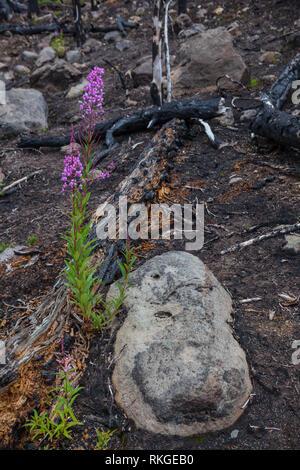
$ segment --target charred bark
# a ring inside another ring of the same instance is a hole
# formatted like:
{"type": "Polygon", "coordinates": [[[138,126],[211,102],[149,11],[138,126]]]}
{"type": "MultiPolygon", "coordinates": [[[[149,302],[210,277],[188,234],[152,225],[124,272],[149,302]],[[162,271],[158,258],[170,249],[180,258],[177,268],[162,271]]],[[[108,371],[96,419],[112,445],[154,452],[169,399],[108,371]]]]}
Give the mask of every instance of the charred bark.
{"type": "Polygon", "coordinates": [[[33,13],[38,15],[40,11],[39,9],[38,0],[28,0],[28,17],[31,18],[33,13]]]}
{"type": "MultiPolygon", "coordinates": [[[[63,23],[61,24],[41,25],[37,25],[29,26],[17,24],[0,24],[0,34],[8,31],[14,34],[29,35],[40,34],[46,32],[52,32],[60,30],[64,33],[75,34],[76,32],[76,28],[67,26],[67,24],[63,23]]],[[[85,29],[87,32],[98,33],[104,33],[118,30],[119,29],[117,24],[115,25],[100,27],[96,26],[92,25],[86,25],[85,29]]],[[[139,25],[136,23],[129,23],[122,19],[122,24],[124,28],[137,28],[139,25]]],[[[6,2],[6,0],[0,0],[0,19],[1,17],[1,2],[6,2]]]]}
{"type": "Polygon", "coordinates": [[[300,54],[298,54],[288,65],[283,72],[279,77],[273,84],[270,89],[269,96],[272,103],[276,108],[281,109],[287,98],[291,90],[293,81],[300,79],[300,54]]]}
{"type": "Polygon", "coordinates": [[[186,13],[187,9],[187,0],[178,0],[178,15],[183,14],[181,13],[186,13]]]}
{"type": "MultiPolygon", "coordinates": [[[[105,137],[108,148],[112,147],[114,143],[114,136],[122,135],[149,129],[157,125],[163,124],[175,118],[187,120],[194,118],[209,119],[222,114],[224,98],[214,98],[216,99],[201,100],[191,99],[183,101],[174,101],[169,103],[165,103],[161,108],[153,107],[146,110],[142,110],[138,111],[129,117],[118,117],[104,123],[97,124],[95,128],[94,138],[101,138],[105,137]]],[[[55,147],[60,147],[66,145],[70,142],[70,136],[45,136],[41,137],[21,136],[18,146],[24,148],[55,147]]],[[[74,138],[79,142],[79,137],[77,133],[74,138]]]]}
{"type": "Polygon", "coordinates": [[[255,120],[251,125],[251,129],[254,133],[264,137],[266,137],[278,143],[300,148],[300,119],[290,113],[282,111],[274,107],[267,95],[262,96],[263,102],[263,109],[258,114],[255,120]]]}

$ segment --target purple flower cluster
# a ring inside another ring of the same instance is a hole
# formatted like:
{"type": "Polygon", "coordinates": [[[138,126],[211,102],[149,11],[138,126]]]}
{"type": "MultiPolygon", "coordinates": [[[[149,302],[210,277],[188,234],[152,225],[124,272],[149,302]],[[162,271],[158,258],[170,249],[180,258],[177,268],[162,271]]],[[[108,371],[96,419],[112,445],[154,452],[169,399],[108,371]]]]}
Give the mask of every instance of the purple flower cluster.
{"type": "Polygon", "coordinates": [[[83,166],[81,162],[79,149],[77,152],[77,156],[74,155],[74,143],[75,143],[73,126],[72,125],[71,142],[71,155],[66,155],[64,159],[64,169],[62,175],[63,186],[62,191],[63,193],[69,186],[73,191],[79,184],[80,188],[83,181],[83,166]]]}
{"type": "Polygon", "coordinates": [[[94,120],[99,117],[99,115],[103,114],[102,103],[103,105],[103,81],[102,76],[104,72],[104,68],[94,67],[87,77],[89,84],[85,88],[83,96],[83,101],[80,107],[81,112],[82,111],[84,119],[87,120],[92,118],[94,120]]]}

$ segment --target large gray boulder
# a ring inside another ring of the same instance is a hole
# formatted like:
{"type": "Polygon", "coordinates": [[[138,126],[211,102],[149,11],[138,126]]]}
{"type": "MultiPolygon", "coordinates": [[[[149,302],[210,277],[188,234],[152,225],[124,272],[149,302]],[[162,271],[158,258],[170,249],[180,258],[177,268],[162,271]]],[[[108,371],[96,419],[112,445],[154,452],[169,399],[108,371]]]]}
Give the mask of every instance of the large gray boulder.
{"type": "Polygon", "coordinates": [[[43,96],[39,91],[32,89],[23,89],[13,89],[6,92],[6,104],[0,105],[0,137],[17,135],[24,132],[35,131],[47,128],[47,104],[43,96]]]}
{"type": "Polygon", "coordinates": [[[207,30],[187,39],[180,45],[177,57],[178,65],[173,71],[172,75],[173,89],[202,89],[208,87],[215,86],[217,78],[222,75],[227,74],[234,79],[240,81],[244,81],[247,76],[247,68],[242,58],[236,51],[233,46],[232,37],[227,31],[221,28],[207,30]]]}
{"type": "MultiPolygon", "coordinates": [[[[229,324],[231,308],[231,298],[207,267],[194,255],[184,252],[167,252],[148,261],[131,275],[131,286],[124,304],[128,315],[117,334],[114,349],[115,358],[118,356],[112,378],[116,394],[116,402],[135,423],[138,427],[154,433],[182,436],[189,436],[222,429],[232,425],[243,412],[242,406],[246,401],[252,389],[245,354],[233,336],[229,324]]],[[[113,284],[108,293],[108,299],[118,294],[118,288],[113,284]]]]}

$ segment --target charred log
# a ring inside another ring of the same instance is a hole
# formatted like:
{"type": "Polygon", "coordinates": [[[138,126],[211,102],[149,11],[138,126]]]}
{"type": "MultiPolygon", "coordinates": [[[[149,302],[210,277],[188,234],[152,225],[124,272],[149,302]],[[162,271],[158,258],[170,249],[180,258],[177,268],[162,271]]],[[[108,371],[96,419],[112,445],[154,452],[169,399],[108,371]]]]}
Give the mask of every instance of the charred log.
{"type": "MultiPolygon", "coordinates": [[[[165,103],[161,108],[154,107],[144,110],[138,111],[129,117],[118,117],[104,123],[97,124],[95,128],[94,138],[101,138],[105,137],[108,148],[112,147],[114,143],[114,136],[127,134],[149,129],[157,125],[161,125],[175,118],[187,120],[194,118],[209,119],[217,116],[223,113],[223,108],[224,98],[216,98],[205,100],[196,100],[174,101],[169,103],[165,103]]],[[[23,148],[56,147],[60,147],[66,145],[70,142],[70,136],[45,136],[41,137],[21,136],[18,146],[23,148]]],[[[74,138],[79,142],[79,137],[77,133],[74,138]]]]}
{"type": "MultiPolygon", "coordinates": [[[[53,32],[59,29],[64,33],[75,34],[77,28],[71,27],[64,23],[59,24],[43,25],[37,25],[29,26],[17,24],[0,24],[0,34],[8,31],[14,34],[29,35],[40,34],[46,32],[53,32]]],[[[85,31],[93,33],[104,33],[118,30],[119,29],[118,25],[114,25],[101,27],[97,27],[91,24],[85,26],[85,31]]],[[[131,28],[129,29],[137,28],[139,25],[136,23],[129,23],[122,19],[122,24],[124,28],[131,28]]],[[[0,0],[0,19],[1,17],[1,8],[2,2],[6,3],[6,0],[0,0]]]]}
{"type": "Polygon", "coordinates": [[[259,112],[254,121],[251,125],[251,129],[254,133],[264,137],[266,137],[278,143],[300,148],[300,119],[290,113],[282,111],[274,107],[268,96],[264,94],[263,98],[263,109],[259,112]]]}
{"type": "Polygon", "coordinates": [[[276,108],[281,109],[287,98],[291,90],[293,81],[300,79],[300,54],[298,54],[288,65],[283,72],[276,81],[272,84],[269,94],[270,100],[276,108]]]}

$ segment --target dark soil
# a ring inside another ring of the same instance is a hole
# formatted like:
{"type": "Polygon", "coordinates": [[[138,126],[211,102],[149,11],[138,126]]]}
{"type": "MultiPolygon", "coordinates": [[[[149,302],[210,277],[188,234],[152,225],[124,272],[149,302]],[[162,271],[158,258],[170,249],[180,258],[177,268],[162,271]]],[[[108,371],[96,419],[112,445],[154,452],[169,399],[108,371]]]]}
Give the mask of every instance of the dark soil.
{"type": "MultiPolygon", "coordinates": [[[[110,449],[300,449],[299,435],[300,413],[300,367],[292,364],[292,342],[300,338],[299,301],[288,304],[278,295],[284,293],[299,299],[300,257],[283,252],[284,237],[278,236],[230,254],[220,255],[223,249],[269,231],[280,225],[293,224],[299,220],[299,151],[289,148],[281,148],[265,140],[251,141],[249,123],[240,121],[240,111],[234,110],[234,126],[227,127],[214,120],[211,124],[218,138],[228,145],[216,150],[212,148],[202,130],[194,124],[190,129],[190,135],[178,152],[171,171],[169,198],[173,198],[176,191],[173,184],[192,186],[202,189],[187,189],[184,202],[198,200],[207,202],[205,217],[205,244],[201,251],[192,253],[201,258],[231,294],[234,302],[232,327],[236,338],[247,354],[254,394],[240,419],[230,428],[217,433],[186,439],[156,435],[135,428],[113,401],[108,387],[110,378],[109,361],[112,357],[113,337],[107,332],[90,336],[89,354],[80,384],[83,388],[75,406],[75,414],[85,424],[75,431],[72,441],[62,442],[60,449],[95,449],[97,428],[119,429],[110,442],[110,449]],[[255,184],[272,175],[276,178],[255,190],[255,184]],[[229,179],[234,174],[243,179],[238,185],[229,185],[229,179]],[[261,301],[241,304],[239,300],[260,296],[261,301]],[[232,429],[240,430],[236,439],[231,438],[232,429]]],[[[5,185],[42,167],[43,172],[22,185],[12,194],[0,199],[0,242],[26,245],[29,237],[35,236],[42,251],[35,265],[23,268],[29,257],[14,262],[17,269],[9,274],[0,266],[1,291],[0,296],[0,338],[6,338],[16,319],[29,313],[23,305],[35,306],[55,283],[63,264],[63,241],[61,237],[67,227],[64,211],[68,210],[68,200],[61,192],[61,175],[64,155],[59,149],[21,150],[16,147],[17,138],[0,142],[0,165],[6,177],[5,185]]],[[[300,6],[298,1],[263,0],[259,2],[214,1],[208,3],[207,27],[225,26],[236,20],[243,35],[235,38],[235,45],[249,67],[251,76],[260,79],[259,85],[251,89],[252,99],[270,86],[263,83],[262,77],[269,74],[278,76],[290,59],[299,51],[284,34],[295,29],[294,21],[300,18],[300,6]],[[263,49],[282,52],[281,60],[271,65],[259,64],[258,58],[263,49]],[[223,15],[217,16],[212,12],[220,5],[224,7],[223,15]]],[[[133,69],[138,58],[151,53],[152,21],[150,8],[146,8],[138,29],[129,32],[128,37],[136,45],[121,54],[112,44],[104,44],[100,54],[93,51],[85,54],[86,74],[93,65],[105,66],[105,119],[152,105],[148,85],[135,88],[129,78],[130,99],[137,105],[128,104],[117,73],[105,63],[105,58],[124,72],[133,69]]],[[[120,138],[118,147],[98,166],[105,169],[112,160],[117,164],[110,179],[91,184],[91,211],[112,192],[133,167],[139,154],[154,134],[149,132],[120,138]],[[132,150],[132,146],[139,141],[144,143],[132,150]]],[[[79,124],[79,106],[77,100],[65,100],[65,92],[46,88],[42,89],[49,106],[49,136],[69,133],[71,123],[79,124]]],[[[9,57],[12,64],[19,63],[22,50],[36,47],[44,36],[1,38],[0,47],[4,57],[9,57]]],[[[2,444],[6,448],[29,449],[37,445],[21,427],[26,417],[20,412],[17,423],[12,426],[2,444]]],[[[130,2],[125,5],[119,0],[100,3],[106,25],[118,11],[125,19],[132,17],[142,2],[130,2]]],[[[185,248],[182,242],[171,241],[144,246],[136,245],[138,257],[136,267],[162,251],[185,248]]],[[[36,370],[40,368],[38,385],[41,391],[49,389],[49,379],[41,373],[45,365],[37,361],[36,370]]],[[[27,399],[27,414],[40,403],[38,394],[34,398],[28,394],[27,399]]],[[[200,1],[191,2],[190,16],[194,19],[200,1]]],[[[170,36],[171,53],[176,54],[177,38],[170,36]]],[[[72,352],[72,339],[67,331],[65,339],[72,352]]],[[[217,96],[199,91],[197,98],[217,96]]],[[[287,101],[285,109],[295,111],[296,107],[287,101]]],[[[247,91],[237,90],[240,96],[250,96],[247,91]]],[[[94,38],[101,40],[104,35],[95,33],[94,38]]],[[[74,47],[73,38],[68,38],[70,48],[74,47]]],[[[228,93],[228,104],[233,95],[228,93]]],[[[185,97],[190,97],[187,89],[185,97]]]]}

